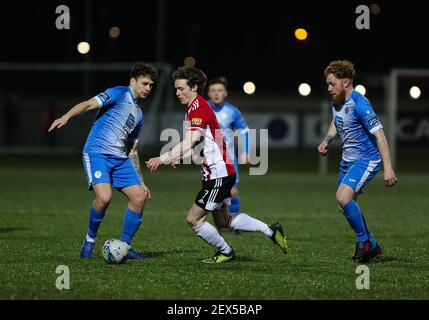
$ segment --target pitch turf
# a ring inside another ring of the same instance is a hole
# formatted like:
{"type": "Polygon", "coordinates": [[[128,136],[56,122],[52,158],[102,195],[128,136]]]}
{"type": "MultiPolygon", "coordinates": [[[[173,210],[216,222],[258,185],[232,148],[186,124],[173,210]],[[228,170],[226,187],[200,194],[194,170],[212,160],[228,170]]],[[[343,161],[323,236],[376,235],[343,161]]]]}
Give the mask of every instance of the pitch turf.
{"type": "Polygon", "coordinates": [[[248,176],[242,169],[241,186],[242,210],[268,223],[282,221],[289,237],[290,253],[286,257],[270,240],[259,234],[245,234],[235,235],[228,231],[222,233],[236,251],[237,261],[221,265],[207,265],[200,262],[213,254],[212,249],[189,229],[185,222],[185,216],[199,188],[199,168],[164,169],[154,174],[145,173],[146,182],[153,192],[153,198],[146,207],[142,226],[132,244],[147,255],[146,261],[136,262],[130,261],[123,265],[106,265],[101,256],[101,246],[106,239],[119,237],[126,200],[120,193],[114,193],[111,206],[99,231],[94,260],[82,261],[79,257],[81,242],[86,231],[91,194],[85,190],[86,184],[80,160],[59,158],[49,164],[40,165],[34,162],[27,166],[10,161],[0,167],[0,299],[429,299],[429,239],[428,234],[429,178],[428,174],[408,175],[399,173],[399,183],[394,189],[385,189],[380,175],[367,187],[359,202],[371,229],[378,238],[384,250],[383,256],[369,266],[370,274],[370,290],[356,290],[356,265],[350,258],[354,249],[354,237],[344,218],[337,211],[334,198],[336,178],[333,174],[324,179],[315,174],[297,174],[274,171],[265,176],[248,176]],[[58,275],[54,272],[59,264],[70,268],[70,290],[58,290],[55,285],[58,275]]]}

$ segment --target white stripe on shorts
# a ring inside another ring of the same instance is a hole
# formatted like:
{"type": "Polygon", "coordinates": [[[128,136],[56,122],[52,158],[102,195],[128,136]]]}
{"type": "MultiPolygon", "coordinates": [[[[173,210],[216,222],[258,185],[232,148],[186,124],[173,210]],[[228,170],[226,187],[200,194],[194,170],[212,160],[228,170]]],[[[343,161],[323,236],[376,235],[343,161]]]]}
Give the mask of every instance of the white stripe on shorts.
{"type": "Polygon", "coordinates": [[[214,187],[211,191],[210,195],[207,202],[214,202],[214,201],[219,189],[218,189],[220,186],[222,182],[222,179],[216,179],[214,187]]]}
{"type": "Polygon", "coordinates": [[[214,188],[212,190],[206,204],[205,208],[208,210],[214,210],[218,208],[219,206],[219,204],[215,202],[216,197],[222,184],[222,178],[217,178],[215,182],[214,188]]]}
{"type": "Polygon", "coordinates": [[[371,172],[373,172],[376,167],[381,160],[377,160],[373,161],[371,160],[368,165],[368,166],[361,179],[357,185],[355,189],[355,192],[359,192],[360,189],[367,179],[371,172]]]}
{"type": "Polygon", "coordinates": [[[92,176],[90,162],[89,157],[87,153],[83,153],[83,155],[85,162],[86,168],[88,179],[88,184],[91,184],[92,182],[92,176]]]}

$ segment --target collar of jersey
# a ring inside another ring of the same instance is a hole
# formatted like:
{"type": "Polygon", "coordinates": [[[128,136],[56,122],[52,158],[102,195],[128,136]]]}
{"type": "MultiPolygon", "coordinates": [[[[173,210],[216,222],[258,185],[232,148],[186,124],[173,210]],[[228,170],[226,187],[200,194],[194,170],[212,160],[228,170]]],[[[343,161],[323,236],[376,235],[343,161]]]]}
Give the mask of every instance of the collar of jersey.
{"type": "Polygon", "coordinates": [[[352,98],[354,94],[355,90],[353,89],[351,93],[351,94],[348,99],[345,100],[343,105],[344,105],[349,102],[352,98]]]}
{"type": "Polygon", "coordinates": [[[189,114],[189,110],[191,109],[193,103],[197,100],[199,95],[198,95],[191,101],[192,102],[188,104],[187,111],[189,114]]]}
{"type": "Polygon", "coordinates": [[[128,88],[128,92],[129,92],[135,104],[137,105],[137,100],[139,99],[135,98],[134,97],[131,90],[130,86],[126,87],[128,88]]]}
{"type": "Polygon", "coordinates": [[[209,103],[214,111],[217,112],[218,112],[223,109],[223,108],[226,104],[226,102],[225,102],[220,106],[215,105],[212,101],[213,100],[209,100],[209,103]]]}

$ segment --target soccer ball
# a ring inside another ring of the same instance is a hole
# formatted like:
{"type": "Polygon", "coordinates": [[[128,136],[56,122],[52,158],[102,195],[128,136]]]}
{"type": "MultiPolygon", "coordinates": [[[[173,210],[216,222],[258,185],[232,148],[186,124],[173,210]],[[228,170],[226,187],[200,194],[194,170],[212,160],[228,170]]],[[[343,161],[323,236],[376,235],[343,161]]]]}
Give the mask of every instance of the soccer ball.
{"type": "Polygon", "coordinates": [[[119,264],[123,263],[127,260],[128,256],[128,244],[120,240],[116,239],[110,239],[105,242],[102,248],[102,255],[105,261],[110,264],[119,264]]]}

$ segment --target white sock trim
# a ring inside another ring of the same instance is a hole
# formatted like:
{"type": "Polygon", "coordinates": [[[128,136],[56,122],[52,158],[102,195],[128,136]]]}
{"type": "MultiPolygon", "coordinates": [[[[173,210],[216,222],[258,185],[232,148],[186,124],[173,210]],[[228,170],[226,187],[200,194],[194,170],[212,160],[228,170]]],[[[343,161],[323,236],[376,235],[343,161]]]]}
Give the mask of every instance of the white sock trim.
{"type": "Polygon", "coordinates": [[[86,237],[86,241],[89,242],[95,243],[93,242],[95,242],[95,238],[90,237],[87,233],[86,237]]]}

